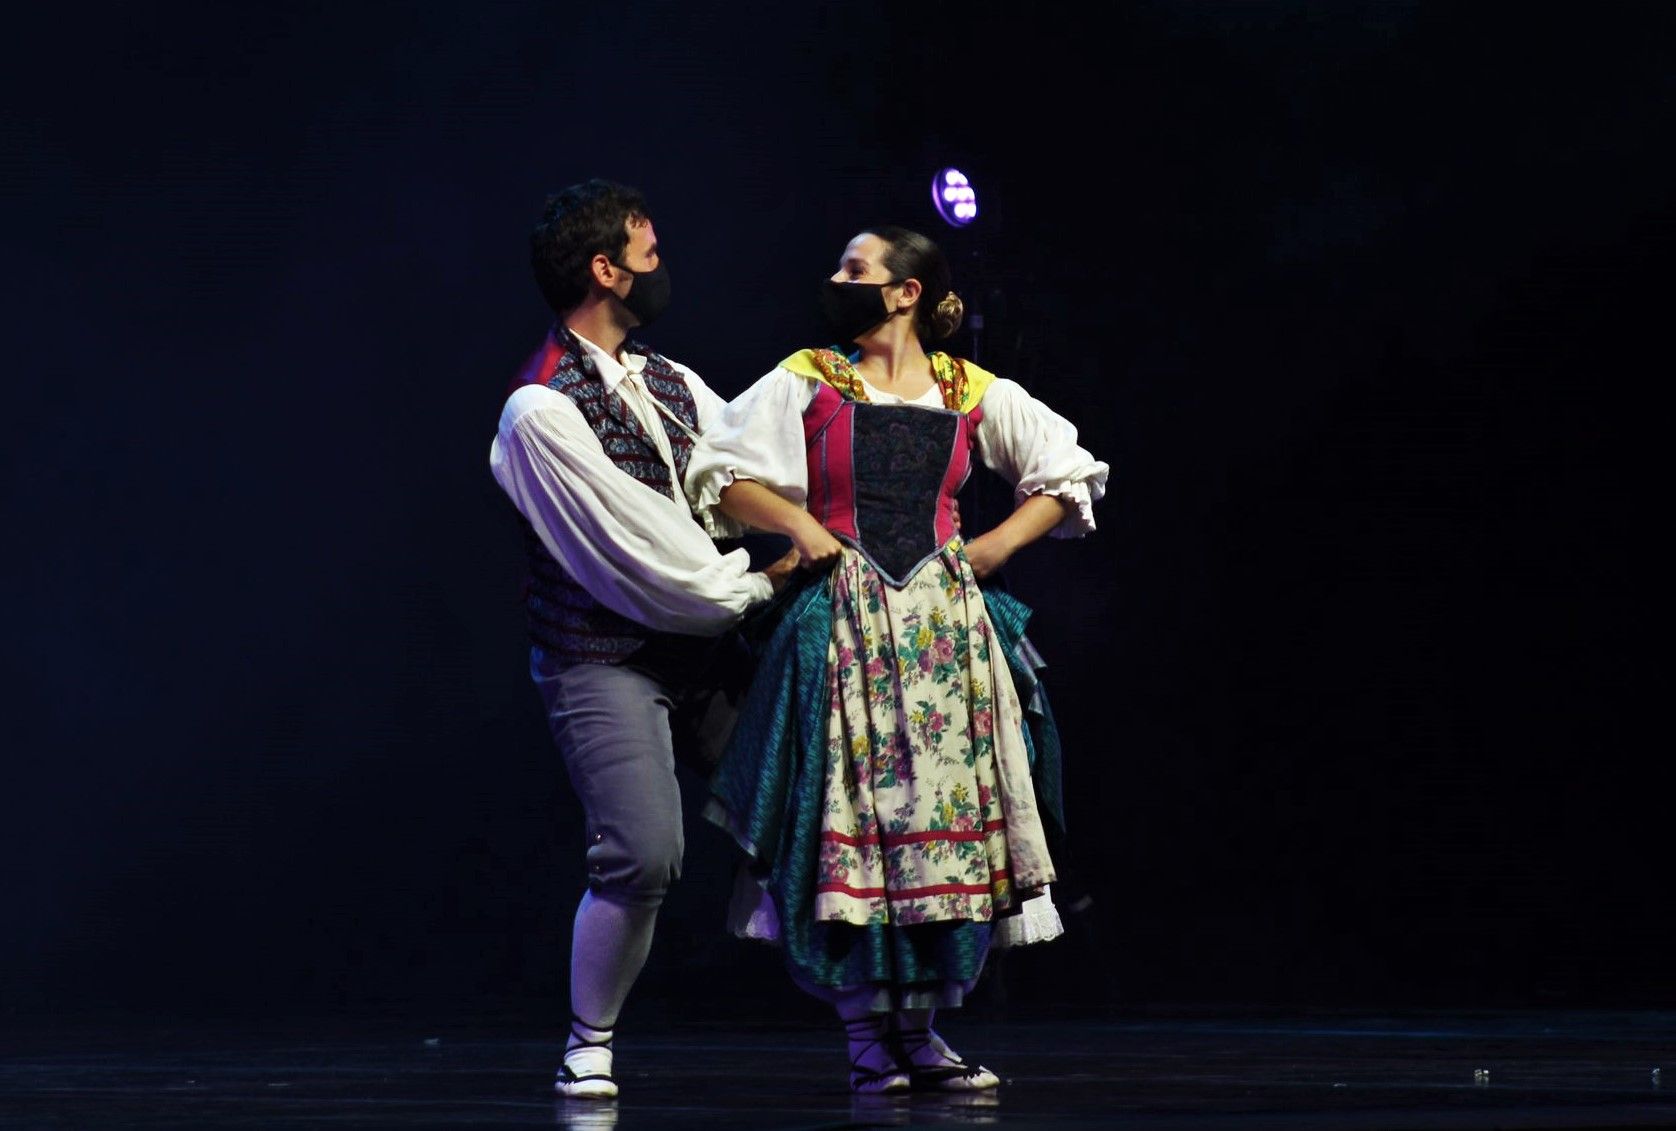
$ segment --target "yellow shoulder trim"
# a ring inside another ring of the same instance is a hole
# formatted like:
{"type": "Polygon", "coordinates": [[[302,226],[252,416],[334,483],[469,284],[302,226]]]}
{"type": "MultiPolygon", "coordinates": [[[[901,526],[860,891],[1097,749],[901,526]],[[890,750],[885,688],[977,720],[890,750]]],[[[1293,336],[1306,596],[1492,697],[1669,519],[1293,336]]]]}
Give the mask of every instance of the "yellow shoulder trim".
{"type": "Polygon", "coordinates": [[[816,380],[825,380],[824,375],[814,360],[815,350],[811,349],[804,349],[798,351],[779,363],[781,367],[808,378],[816,380]]]}
{"type": "Polygon", "coordinates": [[[996,375],[968,360],[961,359],[958,364],[963,368],[966,382],[960,410],[967,413],[980,403],[984,395],[996,379],[996,375]]]}
{"type": "MultiPolygon", "coordinates": [[[[796,352],[779,363],[781,367],[806,378],[834,385],[844,392],[847,386],[832,370],[831,361],[841,360],[841,355],[834,356],[831,350],[804,349],[796,352]]],[[[997,378],[995,374],[965,359],[947,358],[956,368],[961,382],[959,411],[968,412],[978,405],[989,388],[997,378]]],[[[854,399],[865,399],[858,387],[851,391],[854,399]]]]}

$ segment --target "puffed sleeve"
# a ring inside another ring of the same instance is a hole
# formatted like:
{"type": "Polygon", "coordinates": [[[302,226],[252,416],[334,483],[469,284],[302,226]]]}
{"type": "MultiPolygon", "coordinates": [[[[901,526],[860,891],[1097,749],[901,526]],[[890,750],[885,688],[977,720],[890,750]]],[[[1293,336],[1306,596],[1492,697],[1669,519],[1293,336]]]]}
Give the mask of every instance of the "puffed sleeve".
{"type": "Polygon", "coordinates": [[[806,502],[808,486],[802,415],[814,393],[813,381],[782,367],[776,367],[732,400],[702,434],[690,457],[684,485],[692,508],[714,538],[736,533],[739,526],[719,509],[721,491],[737,479],[753,479],[800,506],[806,502]]]}
{"type": "Polygon", "coordinates": [[[1104,496],[1109,467],[1077,443],[1077,428],[1011,379],[997,378],[984,394],[976,439],[979,457],[988,466],[1014,485],[1015,505],[1034,494],[1052,494],[1075,505],[1075,511],[1049,533],[1056,538],[1080,537],[1096,529],[1091,505],[1104,496]]]}

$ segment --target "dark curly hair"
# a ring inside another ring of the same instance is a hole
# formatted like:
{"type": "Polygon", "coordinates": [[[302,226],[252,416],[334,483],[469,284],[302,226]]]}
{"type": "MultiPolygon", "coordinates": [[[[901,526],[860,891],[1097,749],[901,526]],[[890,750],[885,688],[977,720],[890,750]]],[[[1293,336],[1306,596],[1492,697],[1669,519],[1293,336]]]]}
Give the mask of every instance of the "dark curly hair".
{"type": "Polygon", "coordinates": [[[638,189],[597,177],[562,189],[546,198],[541,219],[530,235],[531,266],[538,288],[555,315],[562,315],[579,304],[588,292],[590,263],[594,255],[602,253],[614,262],[619,261],[628,241],[627,220],[651,220],[644,197],[638,189]]]}

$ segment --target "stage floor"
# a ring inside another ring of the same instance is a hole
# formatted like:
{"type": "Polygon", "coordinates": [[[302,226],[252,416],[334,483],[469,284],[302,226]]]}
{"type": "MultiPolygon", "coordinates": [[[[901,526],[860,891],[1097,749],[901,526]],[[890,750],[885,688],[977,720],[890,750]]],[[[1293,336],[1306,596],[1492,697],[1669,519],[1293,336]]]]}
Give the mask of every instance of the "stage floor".
{"type": "Polygon", "coordinates": [[[619,1100],[606,1103],[557,1100],[549,1090],[559,1045],[550,1035],[481,1028],[435,1032],[404,1025],[334,1023],[309,1029],[220,1024],[191,1027],[8,1027],[0,1060],[0,1127],[11,1129],[403,1129],[550,1127],[628,1131],[681,1128],[756,1131],[983,1125],[1003,1129],[1186,1128],[1592,1128],[1676,1126],[1676,1011],[1249,1012],[1196,1009],[1002,1022],[953,1016],[941,1028],[955,1046],[1003,1076],[1000,1090],[971,1097],[856,1098],[848,1094],[840,1031],[781,1021],[726,1025],[664,1019],[618,1037],[619,1100]]]}

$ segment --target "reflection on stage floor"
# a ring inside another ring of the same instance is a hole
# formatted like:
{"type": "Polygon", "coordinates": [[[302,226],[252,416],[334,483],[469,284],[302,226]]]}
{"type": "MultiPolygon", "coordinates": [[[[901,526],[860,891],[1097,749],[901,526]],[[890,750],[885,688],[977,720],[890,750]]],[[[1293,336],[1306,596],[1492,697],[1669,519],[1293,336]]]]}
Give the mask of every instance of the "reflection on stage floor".
{"type": "Polygon", "coordinates": [[[839,1031],[786,1020],[647,1019],[619,1037],[617,1070],[622,1096],[609,1102],[560,1100],[549,1091],[558,1049],[557,1035],[479,1026],[430,1029],[390,1021],[277,1026],[8,1025],[0,1065],[0,1127],[8,1129],[98,1129],[252,1128],[431,1129],[543,1127],[622,1131],[680,1128],[755,1131],[982,1125],[1000,1129],[1185,1128],[1542,1128],[1676,1126],[1676,1013],[1664,1011],[1253,1012],[1157,1009],[1006,1021],[951,1017],[941,1027],[957,1049],[997,1070],[1004,1084],[991,1094],[858,1098],[848,1093],[839,1031]]]}

